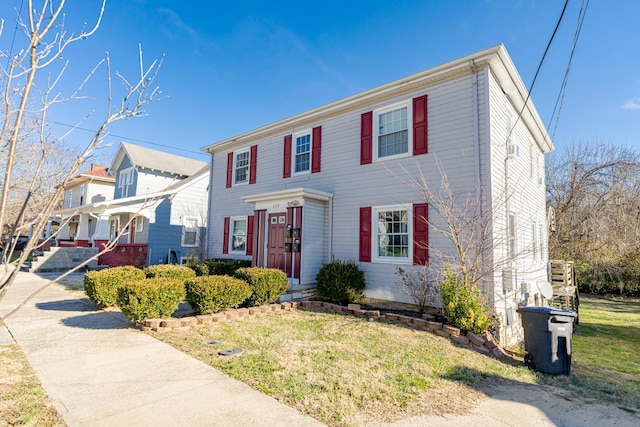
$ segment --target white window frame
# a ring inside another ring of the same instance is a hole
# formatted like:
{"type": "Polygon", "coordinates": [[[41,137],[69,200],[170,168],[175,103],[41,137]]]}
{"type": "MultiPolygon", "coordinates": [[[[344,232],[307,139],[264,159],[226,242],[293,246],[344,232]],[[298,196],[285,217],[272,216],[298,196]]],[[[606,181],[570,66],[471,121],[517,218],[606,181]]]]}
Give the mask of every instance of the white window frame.
{"type": "Polygon", "coordinates": [[[70,188],[68,192],[68,208],[72,208],[73,206],[73,188],[70,188]]]}
{"type": "Polygon", "coordinates": [[[408,99],[373,110],[373,142],[372,140],[373,158],[374,162],[409,157],[413,155],[413,103],[411,99],[408,99]],[[398,154],[380,157],[379,154],[380,145],[379,141],[380,133],[379,135],[380,126],[379,119],[380,115],[386,113],[403,108],[407,107],[407,152],[398,154]]]}
{"type": "Polygon", "coordinates": [[[373,255],[372,260],[373,262],[382,263],[405,264],[410,265],[413,263],[413,246],[414,242],[413,229],[413,204],[401,204],[399,205],[392,205],[376,206],[372,207],[372,253],[373,255]],[[378,221],[378,216],[380,212],[399,211],[403,210],[407,212],[408,257],[388,257],[379,255],[379,249],[380,233],[378,221]]]}
{"type": "Polygon", "coordinates": [[[140,216],[136,216],[134,219],[135,223],[135,228],[136,232],[143,232],[144,230],[144,217],[140,216]]]}
{"type": "Polygon", "coordinates": [[[251,155],[250,148],[239,150],[233,152],[233,167],[232,171],[233,175],[233,185],[244,185],[249,183],[250,179],[250,175],[251,155]],[[241,181],[237,181],[237,169],[238,167],[237,163],[238,155],[247,153],[247,161],[246,170],[247,168],[246,176],[246,180],[241,181]]]}
{"type": "Polygon", "coordinates": [[[197,247],[199,242],[199,234],[198,232],[200,227],[198,218],[196,217],[184,216],[182,222],[181,245],[183,247],[197,247]],[[185,243],[185,238],[188,227],[189,229],[193,228],[195,233],[194,244],[189,244],[185,243]],[[191,221],[195,223],[195,227],[189,227],[190,224],[187,223],[191,221]]]}
{"type": "Polygon", "coordinates": [[[86,184],[84,184],[80,186],[80,206],[86,204],[86,199],[85,201],[86,195],[86,184]]]}
{"type": "Polygon", "coordinates": [[[234,254],[246,254],[247,246],[250,243],[247,241],[248,229],[247,231],[248,225],[248,216],[237,216],[235,217],[231,217],[229,223],[230,230],[229,231],[229,245],[228,249],[229,253],[234,254]],[[236,221],[245,221],[244,237],[245,239],[245,250],[234,250],[234,238],[235,240],[234,229],[235,229],[234,225],[236,221]]]}
{"type": "Polygon", "coordinates": [[[313,135],[311,129],[299,132],[292,135],[292,152],[291,158],[292,164],[291,169],[293,175],[302,175],[311,173],[312,164],[313,140],[313,135]],[[296,142],[297,138],[303,137],[309,135],[309,166],[307,170],[300,171],[296,171],[296,158],[298,154],[297,152],[297,146],[296,142]]]}
{"type": "Polygon", "coordinates": [[[115,239],[118,234],[120,230],[120,218],[119,216],[115,216],[110,219],[110,232],[109,234],[111,242],[115,239]]]}
{"type": "Polygon", "coordinates": [[[118,177],[118,186],[121,190],[120,195],[122,197],[129,197],[129,189],[133,182],[133,174],[134,168],[130,167],[120,171],[118,177]]]}

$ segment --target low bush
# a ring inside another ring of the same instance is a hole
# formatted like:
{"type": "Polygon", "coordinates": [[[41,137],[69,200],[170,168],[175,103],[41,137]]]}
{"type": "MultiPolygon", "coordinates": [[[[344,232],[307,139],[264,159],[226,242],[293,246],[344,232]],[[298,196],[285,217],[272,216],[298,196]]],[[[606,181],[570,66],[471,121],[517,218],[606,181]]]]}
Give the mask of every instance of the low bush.
{"type": "Polygon", "coordinates": [[[183,280],[160,277],[149,279],[145,279],[123,285],[118,290],[117,302],[123,314],[133,322],[141,322],[148,319],[155,318],[163,318],[170,317],[172,313],[176,311],[180,302],[185,299],[185,288],[183,280]]]}
{"type": "Polygon", "coordinates": [[[247,260],[241,260],[225,258],[211,258],[205,260],[204,263],[208,266],[209,274],[214,275],[224,275],[233,276],[236,270],[240,268],[251,267],[251,261],[247,260]]]}
{"type": "Polygon", "coordinates": [[[267,304],[275,302],[281,294],[285,292],[288,286],[288,282],[287,275],[282,271],[277,269],[269,268],[250,267],[248,268],[241,268],[237,270],[234,276],[239,279],[243,280],[248,283],[252,291],[252,295],[247,300],[245,304],[249,306],[255,306],[267,304]]]}
{"type": "Polygon", "coordinates": [[[466,283],[458,277],[447,267],[445,272],[445,276],[440,288],[440,292],[442,297],[443,311],[443,315],[446,321],[451,325],[459,328],[464,331],[470,331],[476,333],[480,333],[488,329],[491,324],[488,307],[482,303],[482,295],[479,288],[475,285],[466,283]]]}
{"type": "Polygon", "coordinates": [[[91,302],[99,308],[103,308],[115,306],[117,297],[118,288],[124,284],[144,279],[145,275],[144,271],[132,266],[120,266],[97,271],[91,271],[86,273],[84,277],[84,288],[87,295],[91,302]]]}
{"type": "Polygon", "coordinates": [[[196,275],[195,271],[188,267],[179,265],[167,264],[157,265],[150,266],[145,269],[145,273],[147,278],[167,278],[171,279],[184,280],[195,277],[196,275]]]}
{"type": "Polygon", "coordinates": [[[186,292],[186,300],[197,314],[209,314],[240,306],[252,293],[251,289],[245,281],[225,275],[212,275],[189,279],[185,282],[186,292]]]}
{"type": "Polygon", "coordinates": [[[338,260],[334,260],[330,263],[324,264],[320,269],[316,277],[316,285],[320,297],[331,302],[343,304],[351,302],[357,302],[364,298],[364,293],[366,285],[364,274],[352,260],[345,262],[338,260]]]}

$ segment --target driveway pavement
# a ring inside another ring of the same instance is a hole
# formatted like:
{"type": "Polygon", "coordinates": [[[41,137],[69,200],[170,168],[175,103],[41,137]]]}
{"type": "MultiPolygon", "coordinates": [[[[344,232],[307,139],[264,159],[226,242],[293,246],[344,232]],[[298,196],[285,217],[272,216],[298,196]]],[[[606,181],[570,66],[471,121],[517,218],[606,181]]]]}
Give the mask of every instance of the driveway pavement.
{"type": "MultiPolygon", "coordinates": [[[[121,426],[128,425],[151,426],[264,426],[318,426],[322,424],[310,417],[306,416],[139,331],[119,312],[99,312],[86,300],[58,286],[50,286],[39,294],[23,308],[5,321],[8,329],[22,349],[57,409],[69,426],[121,426]]],[[[0,313],[6,314],[35,290],[48,281],[34,274],[21,272],[0,306],[0,313]]],[[[11,337],[4,328],[0,333],[1,342],[10,342],[11,337]]]]}

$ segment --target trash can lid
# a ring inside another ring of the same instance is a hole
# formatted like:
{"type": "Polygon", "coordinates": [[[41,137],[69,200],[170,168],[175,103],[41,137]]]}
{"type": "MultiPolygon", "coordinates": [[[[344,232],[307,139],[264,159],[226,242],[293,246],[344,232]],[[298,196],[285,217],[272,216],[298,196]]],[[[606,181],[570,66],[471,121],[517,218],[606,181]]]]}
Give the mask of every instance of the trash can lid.
{"type": "Polygon", "coordinates": [[[550,316],[555,315],[560,315],[572,317],[577,317],[577,313],[573,311],[551,307],[535,306],[527,306],[523,307],[519,307],[516,311],[519,313],[524,312],[546,314],[550,316]]]}

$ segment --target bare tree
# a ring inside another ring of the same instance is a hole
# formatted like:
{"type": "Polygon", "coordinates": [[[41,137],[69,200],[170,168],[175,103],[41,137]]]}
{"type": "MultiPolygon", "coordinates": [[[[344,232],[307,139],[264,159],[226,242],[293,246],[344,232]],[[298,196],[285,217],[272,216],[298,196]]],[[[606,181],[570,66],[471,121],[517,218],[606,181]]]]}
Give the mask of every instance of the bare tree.
{"type": "Polygon", "coordinates": [[[144,114],[144,106],[158,98],[159,91],[154,82],[162,63],[162,59],[154,61],[148,66],[144,66],[141,47],[139,47],[139,74],[131,82],[119,73],[112,71],[109,54],[93,68],[73,92],[63,98],[56,89],[67,67],[67,62],[45,81],[45,87],[38,87],[36,76],[53,65],[72,44],[85,39],[95,33],[99,27],[107,0],[103,0],[94,24],[83,28],[76,34],[66,31],[64,19],[65,0],[43,0],[36,6],[33,0],[29,0],[25,18],[18,15],[17,24],[26,38],[26,45],[19,53],[8,58],[8,66],[2,69],[4,84],[1,95],[4,120],[0,135],[0,153],[4,169],[0,202],[0,223],[14,234],[28,227],[31,231],[31,237],[13,269],[9,265],[11,246],[6,244],[2,251],[2,262],[5,268],[0,284],[0,295],[4,294],[15,278],[19,269],[33,248],[37,247],[39,237],[46,226],[49,216],[59,201],[65,186],[95,150],[101,148],[109,126],[115,122],[144,114]],[[47,194],[39,192],[40,200],[33,197],[39,184],[51,169],[46,167],[53,161],[58,150],[65,149],[59,143],[61,139],[47,134],[48,111],[54,105],[74,100],[100,67],[106,68],[107,80],[106,113],[98,129],[69,165],[63,165],[61,174],[50,174],[46,183],[51,191],[47,194]],[[31,160],[30,185],[24,189],[24,197],[16,201],[20,206],[10,225],[6,227],[9,210],[9,194],[19,176],[19,154],[27,147],[35,147],[38,156],[31,160]],[[112,80],[114,76],[120,81],[122,89],[119,101],[115,101],[112,80]],[[38,200],[39,216],[31,216],[29,211],[34,211],[33,200],[38,200]]]}

